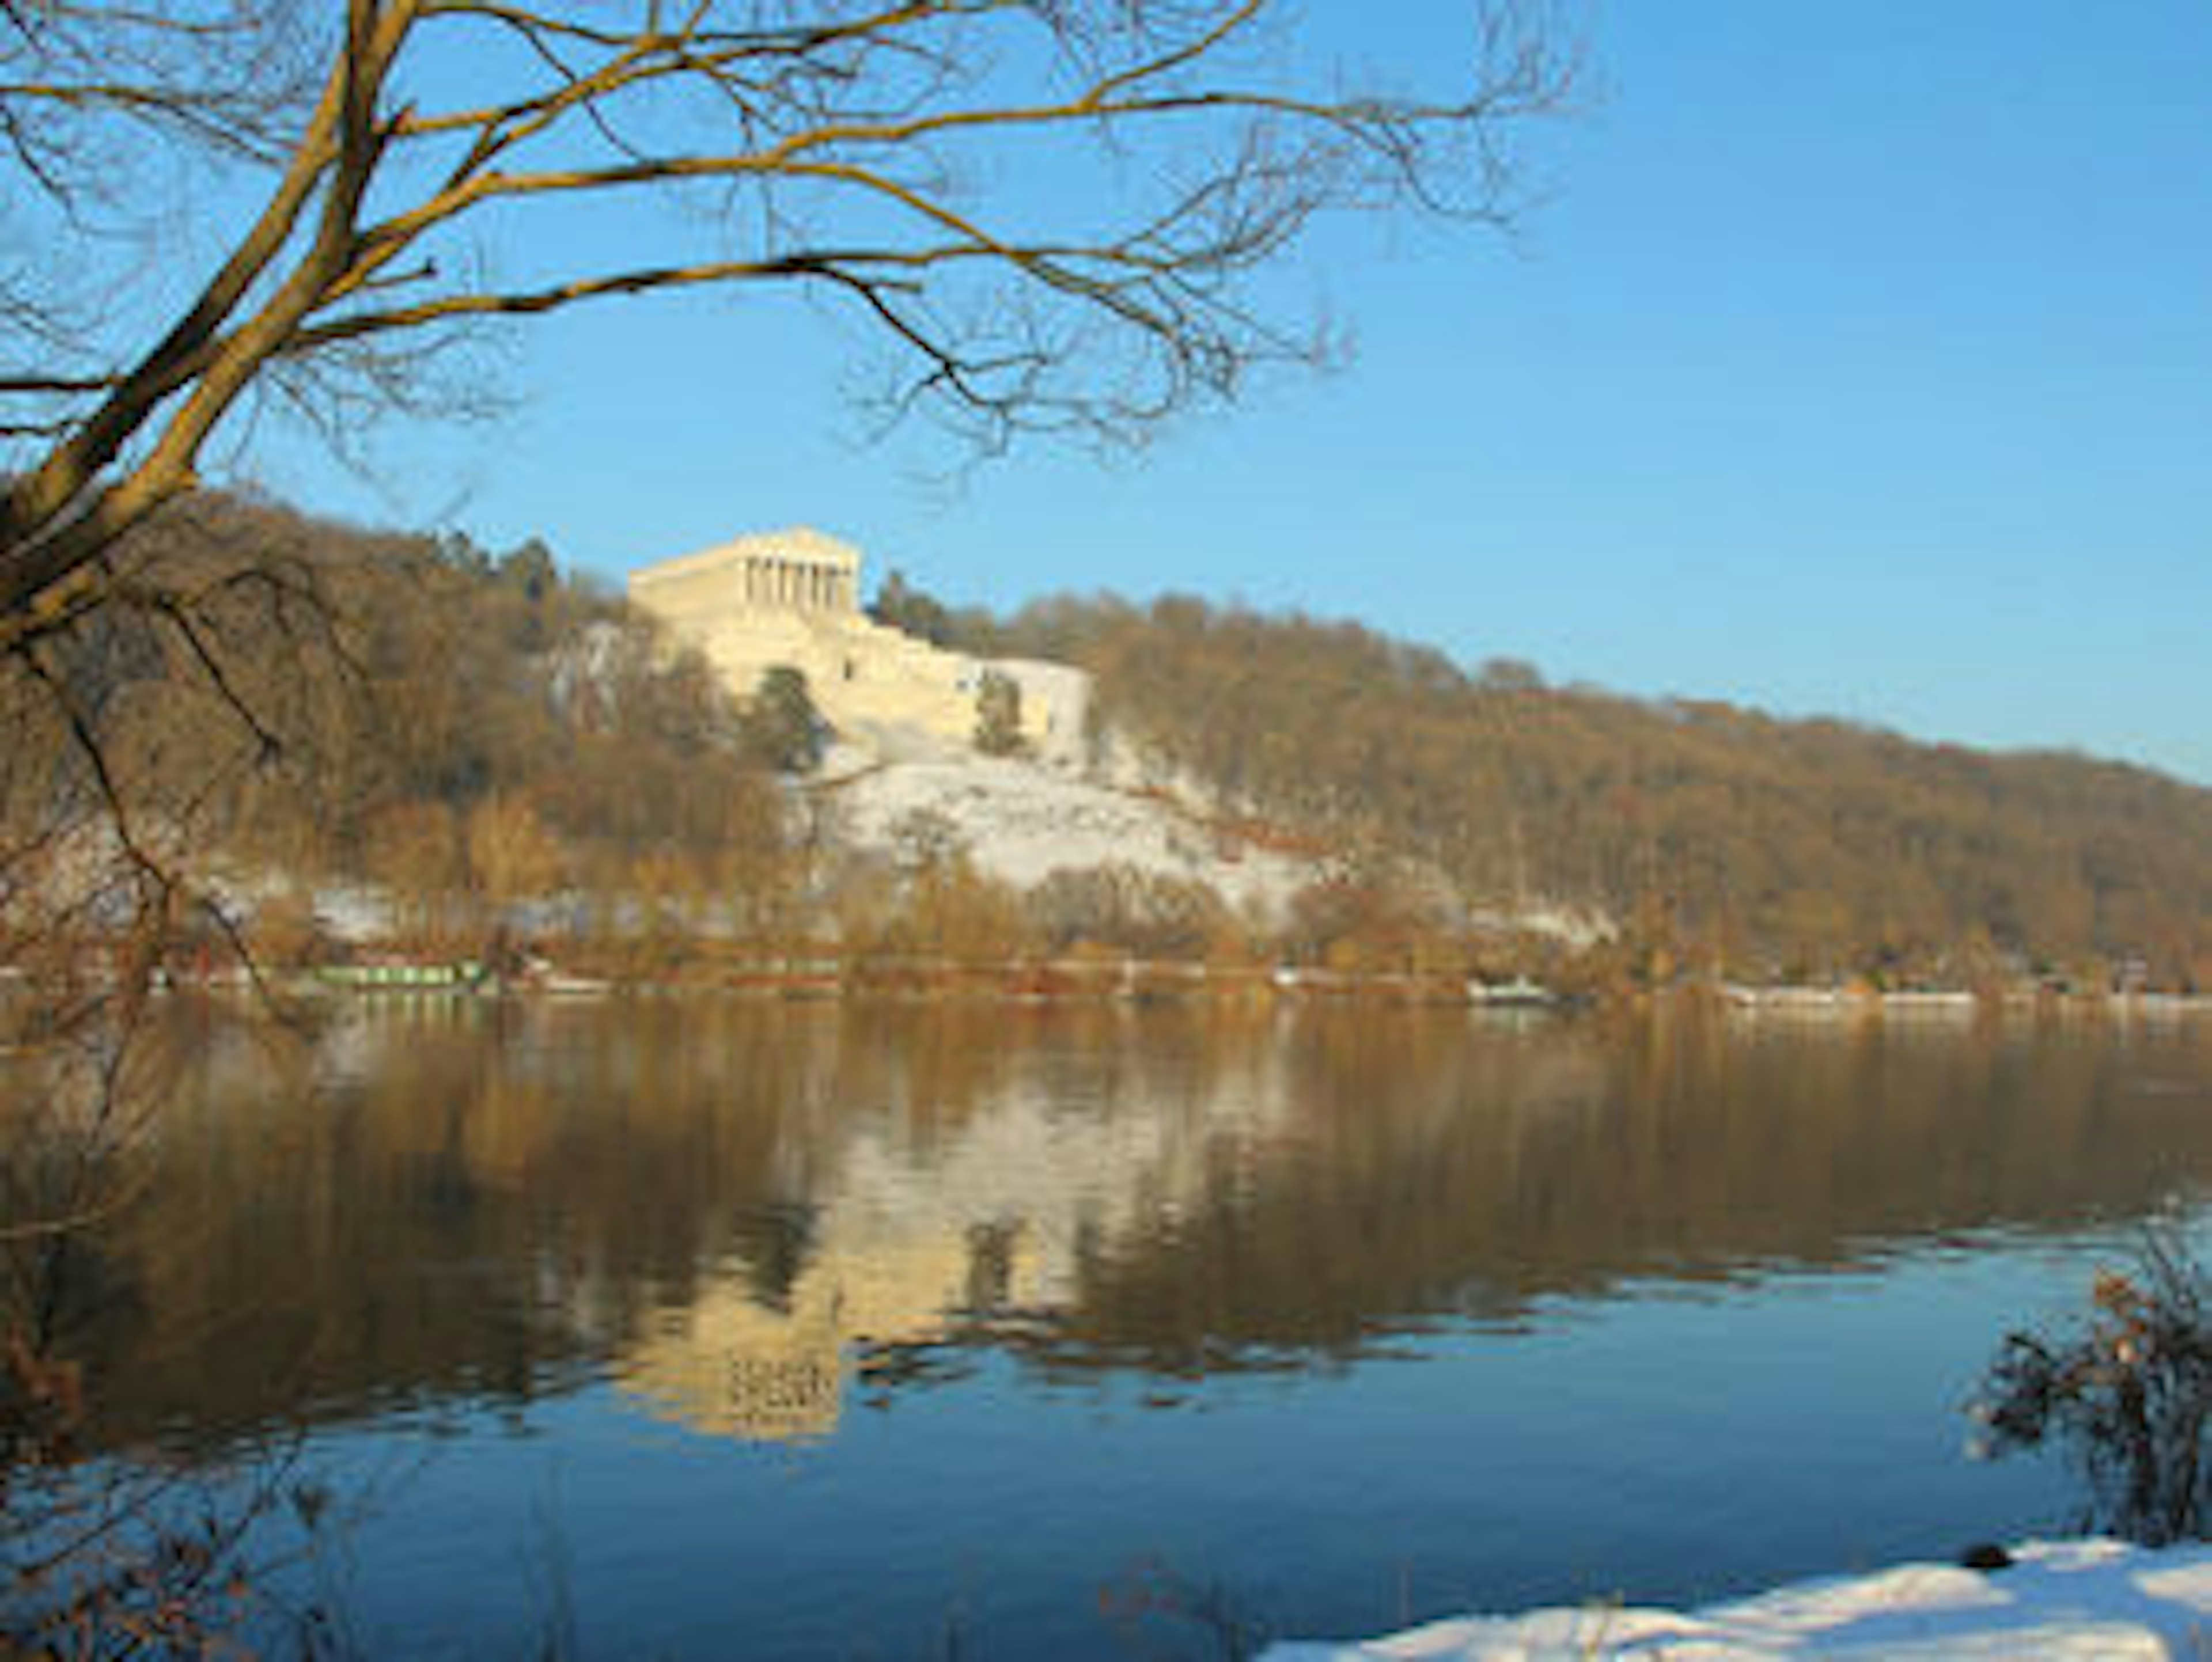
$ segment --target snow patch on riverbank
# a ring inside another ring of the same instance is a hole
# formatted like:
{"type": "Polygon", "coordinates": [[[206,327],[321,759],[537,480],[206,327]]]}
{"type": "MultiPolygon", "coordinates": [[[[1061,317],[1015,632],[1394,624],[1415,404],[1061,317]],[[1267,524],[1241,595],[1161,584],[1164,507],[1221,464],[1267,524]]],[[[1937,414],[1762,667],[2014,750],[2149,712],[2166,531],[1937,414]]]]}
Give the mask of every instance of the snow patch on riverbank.
{"type": "Polygon", "coordinates": [[[2028,1544],[2015,1550],[2011,1568],[1987,1574],[1948,1565],[1913,1564],[1860,1576],[1803,1583],[1743,1600],[1684,1613],[1658,1609],[1595,1605],[1448,1620],[1365,1643],[1282,1643],[1263,1653],[1267,1662],[1603,1662],[1604,1659],[1678,1659],[1680,1662],[1756,1662],[1809,1656],[1951,1662],[1997,1659],[2107,1659],[2201,1658],[2212,1653],[2212,1548],[2196,1546],[2154,1551],[2107,1540],[2028,1544]]]}

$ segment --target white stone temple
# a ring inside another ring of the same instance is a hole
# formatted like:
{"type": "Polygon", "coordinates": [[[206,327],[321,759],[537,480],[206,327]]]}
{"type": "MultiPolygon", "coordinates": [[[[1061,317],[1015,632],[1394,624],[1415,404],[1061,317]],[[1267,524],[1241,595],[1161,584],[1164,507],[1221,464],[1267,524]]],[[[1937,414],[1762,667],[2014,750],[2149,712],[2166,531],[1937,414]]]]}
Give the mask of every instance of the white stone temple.
{"type": "Polygon", "coordinates": [[[734,694],[750,697],[769,668],[787,664],[804,672],[817,706],[843,733],[879,725],[915,728],[964,745],[974,735],[981,664],[872,622],[860,609],[860,550],[818,531],[802,527],[750,536],[642,568],[629,576],[630,602],[661,621],[680,643],[699,649],[734,694]]]}

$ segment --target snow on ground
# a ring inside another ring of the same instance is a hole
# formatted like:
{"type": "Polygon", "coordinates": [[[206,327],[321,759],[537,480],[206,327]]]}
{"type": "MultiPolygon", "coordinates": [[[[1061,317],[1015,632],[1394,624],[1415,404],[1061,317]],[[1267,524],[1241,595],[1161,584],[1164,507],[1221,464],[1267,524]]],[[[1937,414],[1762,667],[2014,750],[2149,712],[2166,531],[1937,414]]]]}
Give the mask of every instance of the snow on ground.
{"type": "MultiPolygon", "coordinates": [[[[1331,876],[1331,860],[1250,842],[1223,824],[1205,782],[1115,733],[1090,731],[1091,678],[1080,670],[1041,661],[1000,659],[989,665],[1019,682],[1030,755],[1018,758],[984,756],[969,747],[908,725],[857,722],[836,737],[807,796],[834,810],[836,834],[851,846],[886,853],[897,850],[901,826],[921,814],[942,817],[979,870],[1019,888],[1032,888],[1055,870],[1123,864],[1160,876],[1203,881],[1233,905],[1279,915],[1297,891],[1331,876]]],[[[1533,899],[1518,907],[1468,913],[1470,925],[1548,936],[1580,949],[1614,935],[1614,923],[1597,910],[1533,899]]],[[[1441,872],[1416,873],[1451,910],[1460,904],[1441,872]]]]}
{"type": "Polygon", "coordinates": [[[1685,1662],[1753,1662],[1813,1656],[1921,1662],[1983,1662],[1986,1659],[2050,1659],[2056,1662],[2212,1656],[2212,1546],[2149,1550],[2106,1540],[2028,1544],[2014,1550],[2012,1567],[1987,1574],[1948,1565],[1913,1564],[1856,1577],[1802,1583],[1747,1599],[1685,1613],[1638,1607],[1554,1608],[1514,1617],[1451,1619],[1365,1643],[1285,1643],[1263,1653],[1267,1662],[1603,1662],[1604,1658],[1685,1662]]]}
{"type": "Polygon", "coordinates": [[[1296,891],[1326,875],[1322,862],[1255,846],[1210,823],[1203,789],[1113,739],[1094,745],[1087,727],[1091,678],[1079,669],[1036,660],[1000,659],[988,666],[1018,681],[1029,756],[991,757],[912,727],[860,722],[837,737],[811,796],[835,809],[839,835],[857,847],[895,851],[901,827],[919,814],[942,816],[979,870],[1018,887],[1031,888],[1055,870],[1124,864],[1161,876],[1204,881],[1232,903],[1279,911],[1296,891]]]}
{"type": "Polygon", "coordinates": [[[925,752],[908,735],[897,749],[877,748],[889,760],[846,773],[821,792],[836,809],[842,834],[861,847],[896,847],[900,826],[919,813],[943,816],[979,870],[1018,887],[1033,887],[1055,870],[1127,864],[1159,875],[1203,880],[1232,902],[1279,908],[1300,888],[1322,876],[1321,864],[1252,846],[1216,831],[1197,813],[1160,794],[1123,789],[1027,761],[988,757],[949,747],[925,752]]]}

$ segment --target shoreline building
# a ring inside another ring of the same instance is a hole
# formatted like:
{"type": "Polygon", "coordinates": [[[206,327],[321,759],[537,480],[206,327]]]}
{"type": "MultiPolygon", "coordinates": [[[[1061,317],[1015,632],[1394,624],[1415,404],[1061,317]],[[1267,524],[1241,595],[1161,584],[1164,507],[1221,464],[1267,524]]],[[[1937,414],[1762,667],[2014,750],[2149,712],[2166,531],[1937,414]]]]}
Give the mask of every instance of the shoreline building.
{"type": "Polygon", "coordinates": [[[817,707],[840,730],[878,725],[916,728],[963,745],[973,740],[982,664],[875,622],[860,610],[860,555],[857,548],[811,527],[797,527],[750,536],[641,568],[628,579],[630,602],[661,622],[680,644],[697,648],[733,694],[750,698],[769,668],[785,664],[803,671],[817,707]]]}

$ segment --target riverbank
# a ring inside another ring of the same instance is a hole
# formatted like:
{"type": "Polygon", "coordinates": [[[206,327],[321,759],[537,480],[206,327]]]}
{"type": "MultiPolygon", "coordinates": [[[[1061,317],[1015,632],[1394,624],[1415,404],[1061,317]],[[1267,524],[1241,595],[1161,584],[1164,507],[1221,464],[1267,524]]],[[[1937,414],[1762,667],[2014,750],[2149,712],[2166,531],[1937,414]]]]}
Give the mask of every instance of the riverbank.
{"type": "MultiPolygon", "coordinates": [[[[1101,1002],[1258,1004],[1319,1000],[1516,1012],[1702,1008],[1737,1018],[1849,1025],[2058,1019],[2155,1023],[2212,1016],[2212,994],[2144,991],[2058,991],[2045,987],[1904,990],[1686,981],[1655,991],[1550,986],[1521,975],[1489,980],[1453,971],[1364,968],[1085,954],[1057,956],[964,957],[938,954],[842,954],[830,948],[767,953],[695,940],[682,953],[653,955],[629,942],[574,940],[498,969],[480,960],[380,946],[337,961],[260,965],[258,973],[229,958],[180,963],[156,972],[155,988],[279,992],[289,996],[374,995],[608,997],[702,992],[795,1001],[877,996],[920,1001],[1023,1003],[1101,1002]]],[[[88,948],[78,974],[90,985],[112,977],[108,953],[88,948]]],[[[0,964],[0,990],[23,976],[0,964]]]]}
{"type": "Polygon", "coordinates": [[[2195,1659],[2212,1649],[2212,1547],[2192,1545],[2157,1551],[2096,1539],[2029,1543],[2012,1550],[2009,1567],[1986,1572],[1938,1563],[1907,1564],[1862,1575],[1802,1582],[1745,1599],[1685,1612],[1601,1604],[1446,1620],[1371,1641],[1279,1643],[1262,1654],[1267,1662],[1356,1662],[1364,1658],[1408,1662],[1598,1662],[1609,1659],[1695,1656],[1708,1662],[1753,1662],[1810,1656],[1952,1659],[2195,1659]]]}

